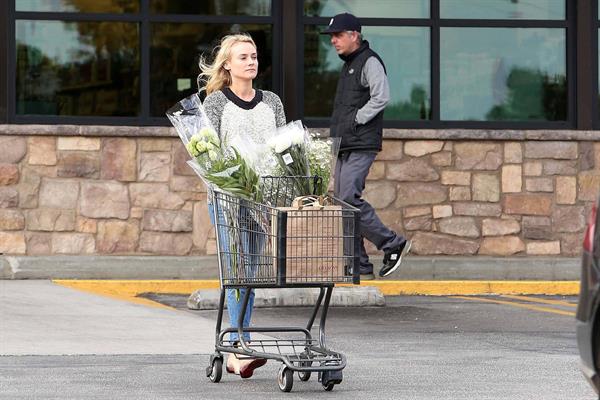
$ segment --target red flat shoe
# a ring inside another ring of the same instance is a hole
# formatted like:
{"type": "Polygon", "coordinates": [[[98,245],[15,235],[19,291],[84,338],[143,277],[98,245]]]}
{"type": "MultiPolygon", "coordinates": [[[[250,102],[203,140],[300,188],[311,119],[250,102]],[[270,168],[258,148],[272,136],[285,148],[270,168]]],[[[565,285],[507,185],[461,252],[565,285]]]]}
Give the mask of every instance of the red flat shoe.
{"type": "Polygon", "coordinates": [[[267,359],[261,358],[257,358],[248,364],[241,367],[240,370],[240,377],[246,379],[246,378],[250,378],[253,374],[254,370],[266,364],[267,363],[267,359]]]}

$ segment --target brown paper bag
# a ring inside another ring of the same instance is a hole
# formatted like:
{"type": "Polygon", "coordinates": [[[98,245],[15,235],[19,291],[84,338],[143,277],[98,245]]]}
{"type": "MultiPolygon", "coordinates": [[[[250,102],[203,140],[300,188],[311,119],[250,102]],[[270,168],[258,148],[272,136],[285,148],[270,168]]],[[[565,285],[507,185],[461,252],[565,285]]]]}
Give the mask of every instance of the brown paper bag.
{"type": "MultiPolygon", "coordinates": [[[[278,210],[287,211],[286,254],[286,283],[321,282],[330,282],[341,281],[344,275],[343,220],[342,207],[337,205],[328,205],[325,199],[314,196],[304,196],[295,199],[291,207],[278,207],[278,210]]],[[[276,247],[272,253],[278,255],[276,247]]],[[[276,231],[276,224],[272,224],[276,231]]]]}

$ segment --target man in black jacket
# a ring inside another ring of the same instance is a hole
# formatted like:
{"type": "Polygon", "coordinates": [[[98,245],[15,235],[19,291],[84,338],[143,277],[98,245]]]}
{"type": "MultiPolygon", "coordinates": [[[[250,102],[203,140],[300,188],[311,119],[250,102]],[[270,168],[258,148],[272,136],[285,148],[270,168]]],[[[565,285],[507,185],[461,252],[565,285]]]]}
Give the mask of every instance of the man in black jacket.
{"type": "MultiPolygon", "coordinates": [[[[340,151],[335,172],[335,195],[361,210],[360,227],[361,235],[385,252],[384,264],[379,273],[382,278],[394,272],[410,249],[411,243],[403,237],[388,229],[381,221],[370,204],[361,197],[370,167],[374,161],[377,154],[382,148],[383,111],[390,98],[388,81],[384,64],[378,54],[371,50],[367,41],[362,39],[360,21],[351,14],[345,13],[334,16],[323,34],[330,34],[332,44],[344,63],[338,82],[331,121],[330,132],[331,137],[341,137],[340,151]]],[[[373,266],[370,262],[361,238],[360,270],[361,279],[374,279],[373,266]]]]}

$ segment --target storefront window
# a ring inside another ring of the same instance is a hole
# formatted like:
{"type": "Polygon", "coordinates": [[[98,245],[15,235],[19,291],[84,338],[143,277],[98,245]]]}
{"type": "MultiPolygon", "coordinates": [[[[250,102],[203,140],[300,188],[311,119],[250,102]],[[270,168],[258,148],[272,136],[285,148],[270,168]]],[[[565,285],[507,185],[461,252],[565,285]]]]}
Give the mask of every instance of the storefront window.
{"type": "Polygon", "coordinates": [[[199,73],[198,62],[200,54],[211,61],[212,49],[218,44],[218,40],[225,34],[233,32],[246,32],[252,36],[258,48],[259,73],[254,82],[256,87],[270,91],[272,87],[272,54],[273,50],[272,29],[271,25],[263,25],[249,24],[245,25],[215,24],[169,23],[153,23],[151,27],[150,72],[150,88],[151,96],[150,101],[151,115],[163,117],[166,110],[182,98],[198,91],[197,82],[197,77],[199,73]]]}
{"type": "MultiPolygon", "coordinates": [[[[363,28],[363,37],[369,41],[371,48],[377,52],[385,63],[389,79],[391,99],[385,111],[384,118],[388,120],[422,120],[430,118],[430,37],[428,28],[416,27],[379,27],[367,26],[363,28]]],[[[324,27],[307,26],[305,30],[305,53],[304,64],[305,70],[304,81],[305,117],[330,117],[333,107],[333,99],[342,62],[331,45],[329,35],[318,34],[324,27]]]]}
{"type": "Polygon", "coordinates": [[[95,116],[136,116],[139,112],[139,80],[140,74],[138,42],[138,25],[134,23],[106,22],[81,22],[35,21],[17,20],[16,25],[16,114],[95,116]]]}
{"type": "Polygon", "coordinates": [[[49,12],[74,12],[97,13],[131,13],[139,11],[139,0],[105,0],[101,1],[79,0],[15,0],[16,11],[49,12]]]}
{"type": "Polygon", "coordinates": [[[428,18],[430,14],[430,0],[372,0],[368,1],[360,0],[304,0],[304,16],[317,16],[330,17],[340,13],[348,12],[362,18],[374,17],[397,18],[428,18]]]}
{"type": "Polygon", "coordinates": [[[454,19],[527,19],[550,20],[562,20],[566,18],[566,4],[565,0],[529,0],[525,1],[511,0],[440,0],[440,12],[441,18],[454,19]]]}
{"type": "Polygon", "coordinates": [[[442,120],[457,121],[462,120],[485,121],[565,121],[567,116],[566,45],[566,29],[538,28],[441,28],[440,60],[440,114],[442,120]]]}
{"type": "Polygon", "coordinates": [[[271,15],[271,0],[212,0],[208,1],[204,0],[200,1],[178,0],[150,0],[150,9],[152,13],[162,14],[166,13],[171,14],[185,14],[208,15],[240,15],[267,16],[271,15]]]}

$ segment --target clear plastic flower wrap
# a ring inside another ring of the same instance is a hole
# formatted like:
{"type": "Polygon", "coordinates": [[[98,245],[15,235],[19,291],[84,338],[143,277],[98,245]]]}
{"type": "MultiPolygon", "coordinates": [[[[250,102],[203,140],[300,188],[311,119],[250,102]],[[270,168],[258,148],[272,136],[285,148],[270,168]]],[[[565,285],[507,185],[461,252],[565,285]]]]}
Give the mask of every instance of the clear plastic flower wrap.
{"type": "Polygon", "coordinates": [[[323,195],[327,194],[331,178],[333,178],[341,141],[341,138],[337,137],[334,138],[330,137],[321,138],[318,133],[310,133],[307,149],[307,153],[311,176],[317,176],[321,178],[317,183],[314,189],[314,194],[323,195]]]}

